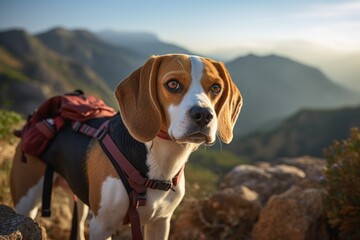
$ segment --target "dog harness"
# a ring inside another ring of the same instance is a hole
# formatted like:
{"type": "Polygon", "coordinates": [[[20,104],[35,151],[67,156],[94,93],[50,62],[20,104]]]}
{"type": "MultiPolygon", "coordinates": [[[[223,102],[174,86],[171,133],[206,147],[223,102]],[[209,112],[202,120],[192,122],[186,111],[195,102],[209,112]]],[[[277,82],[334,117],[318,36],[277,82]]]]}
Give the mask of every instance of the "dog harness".
{"type": "MultiPolygon", "coordinates": [[[[184,165],[179,171],[171,180],[156,180],[143,177],[137,169],[126,159],[114,142],[108,132],[108,128],[109,120],[107,120],[97,129],[80,122],[74,122],[72,126],[73,130],[84,134],[90,137],[96,138],[99,141],[100,145],[114,166],[128,193],[130,202],[129,203],[129,208],[126,216],[122,224],[131,224],[132,235],[134,240],[142,240],[141,226],[139,216],[137,209],[140,206],[146,206],[146,189],[148,188],[166,191],[171,190],[176,191],[172,188],[178,185],[179,179],[183,173],[184,165]]],[[[159,137],[170,140],[170,138],[165,135],[167,133],[160,133],[159,137]]]]}
{"type": "MultiPolygon", "coordinates": [[[[126,215],[123,221],[123,224],[131,224],[132,235],[134,240],[143,240],[139,215],[137,210],[139,206],[145,206],[147,197],[146,192],[147,188],[155,189],[163,191],[175,191],[173,187],[178,185],[178,183],[184,171],[184,165],[179,171],[171,180],[160,180],[150,179],[142,175],[139,170],[132,165],[130,161],[125,157],[111,137],[109,133],[109,125],[110,119],[107,119],[99,128],[95,128],[85,123],[82,123],[78,121],[72,123],[72,129],[89,137],[97,139],[100,145],[116,170],[129,196],[129,207],[126,215]]],[[[53,170],[50,164],[48,164],[44,178],[43,209],[43,216],[50,216],[51,187],[53,170]]],[[[76,210],[73,211],[73,216],[71,236],[76,236],[75,218],[77,218],[76,214],[76,210]]],[[[168,140],[171,140],[169,136],[164,132],[159,132],[158,137],[168,140]]]]}
{"type": "MultiPolygon", "coordinates": [[[[123,224],[131,224],[133,239],[138,240],[142,240],[141,226],[137,207],[146,205],[146,189],[150,188],[164,191],[168,191],[178,184],[180,178],[184,170],[184,165],[179,171],[171,180],[156,180],[145,177],[148,171],[148,167],[143,159],[139,159],[135,156],[129,155],[127,151],[118,140],[122,135],[116,136],[116,126],[114,122],[121,121],[121,117],[112,108],[108,106],[101,100],[93,96],[85,96],[81,90],[76,90],[75,92],[51,98],[41,105],[37,111],[30,115],[26,124],[21,132],[18,132],[18,136],[22,138],[22,159],[26,162],[25,153],[36,156],[43,157],[42,155],[48,147],[55,135],[67,125],[71,124],[71,128],[76,132],[97,140],[116,170],[124,185],[129,196],[129,207],[123,224]],[[104,120],[97,121],[95,128],[91,120],[104,118],[104,120]],[[125,154],[132,161],[130,161],[123,155],[125,154]]],[[[53,174],[57,167],[48,161],[44,161],[47,165],[44,177],[44,181],[42,205],[42,216],[47,217],[51,215],[50,207],[53,179],[53,174]]],[[[77,207],[76,202],[77,196],[74,195],[75,204],[73,212],[73,218],[70,239],[76,239],[77,228],[76,224],[77,220],[77,207]]],[[[168,140],[171,140],[167,133],[160,131],[158,137],[168,140]]],[[[87,196],[82,196],[85,200],[87,196]]]]}

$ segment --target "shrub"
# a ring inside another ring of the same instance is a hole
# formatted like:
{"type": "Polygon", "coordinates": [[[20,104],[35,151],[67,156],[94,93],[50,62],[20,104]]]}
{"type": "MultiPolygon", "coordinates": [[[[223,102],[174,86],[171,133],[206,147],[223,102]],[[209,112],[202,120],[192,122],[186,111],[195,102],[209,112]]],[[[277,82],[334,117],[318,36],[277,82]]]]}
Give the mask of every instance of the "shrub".
{"type": "Polygon", "coordinates": [[[351,138],[341,141],[335,141],[334,144],[324,151],[325,158],[327,159],[327,167],[325,171],[325,177],[324,186],[326,191],[325,202],[326,211],[331,225],[339,228],[343,235],[355,239],[360,239],[360,130],[354,127],[351,131],[351,138]]]}
{"type": "Polygon", "coordinates": [[[22,117],[18,114],[14,112],[5,110],[0,110],[0,142],[8,142],[12,143],[14,140],[13,130],[17,128],[20,128],[22,123],[23,123],[22,117]]]}

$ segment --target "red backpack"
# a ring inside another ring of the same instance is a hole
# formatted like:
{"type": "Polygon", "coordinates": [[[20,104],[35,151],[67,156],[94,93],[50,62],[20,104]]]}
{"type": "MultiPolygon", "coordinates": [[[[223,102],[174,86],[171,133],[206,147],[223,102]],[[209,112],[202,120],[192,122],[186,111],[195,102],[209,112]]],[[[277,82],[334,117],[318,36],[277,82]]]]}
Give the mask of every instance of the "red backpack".
{"type": "Polygon", "coordinates": [[[29,116],[28,120],[21,133],[22,141],[22,148],[23,152],[32,155],[38,156],[45,151],[51,140],[67,121],[76,122],[74,121],[84,122],[93,118],[108,117],[114,116],[116,112],[114,109],[108,106],[100,99],[94,96],[85,96],[82,91],[76,90],[75,92],[63,95],[56,96],[51,98],[42,104],[33,114],[29,116]]]}

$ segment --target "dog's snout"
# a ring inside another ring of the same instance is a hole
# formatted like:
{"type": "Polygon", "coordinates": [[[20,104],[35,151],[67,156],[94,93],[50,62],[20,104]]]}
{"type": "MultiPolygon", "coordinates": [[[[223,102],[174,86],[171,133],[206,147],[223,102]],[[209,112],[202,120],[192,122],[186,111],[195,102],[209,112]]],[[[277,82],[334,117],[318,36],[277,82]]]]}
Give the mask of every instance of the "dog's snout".
{"type": "Polygon", "coordinates": [[[193,120],[201,127],[203,127],[210,123],[213,118],[213,116],[209,109],[207,108],[196,106],[195,106],[190,109],[190,115],[193,120]]]}

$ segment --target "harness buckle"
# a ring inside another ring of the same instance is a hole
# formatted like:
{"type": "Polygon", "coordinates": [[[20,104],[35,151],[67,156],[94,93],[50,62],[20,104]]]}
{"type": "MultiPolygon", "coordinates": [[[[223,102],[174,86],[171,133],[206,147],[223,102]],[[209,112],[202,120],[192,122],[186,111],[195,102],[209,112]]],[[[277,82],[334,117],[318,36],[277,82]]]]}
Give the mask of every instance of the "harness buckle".
{"type": "Polygon", "coordinates": [[[167,191],[172,188],[172,182],[170,181],[165,181],[157,180],[155,186],[156,189],[164,191],[167,191]]]}
{"type": "Polygon", "coordinates": [[[130,193],[130,205],[136,208],[138,208],[140,206],[145,206],[146,204],[146,198],[147,200],[146,192],[143,192],[139,193],[134,190],[130,193]]]}
{"type": "Polygon", "coordinates": [[[107,133],[107,128],[105,127],[102,128],[97,130],[97,131],[94,135],[95,138],[99,140],[102,140],[107,133]]]}

